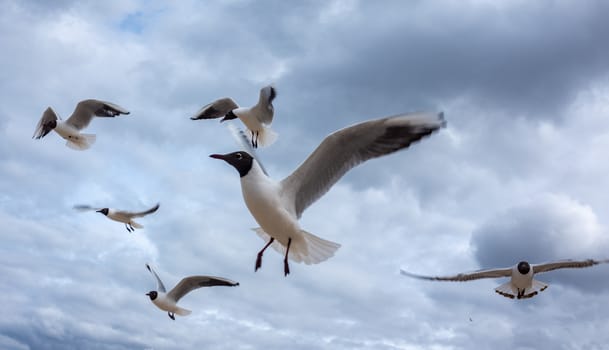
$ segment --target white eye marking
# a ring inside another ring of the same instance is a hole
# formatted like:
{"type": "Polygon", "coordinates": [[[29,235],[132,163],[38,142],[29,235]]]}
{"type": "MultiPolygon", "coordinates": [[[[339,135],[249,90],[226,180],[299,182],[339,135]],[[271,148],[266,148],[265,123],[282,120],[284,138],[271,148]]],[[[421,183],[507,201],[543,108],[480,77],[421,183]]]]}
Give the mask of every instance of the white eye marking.
{"type": "Polygon", "coordinates": [[[238,160],[241,160],[243,157],[241,153],[236,153],[236,155],[235,155],[238,160]]]}

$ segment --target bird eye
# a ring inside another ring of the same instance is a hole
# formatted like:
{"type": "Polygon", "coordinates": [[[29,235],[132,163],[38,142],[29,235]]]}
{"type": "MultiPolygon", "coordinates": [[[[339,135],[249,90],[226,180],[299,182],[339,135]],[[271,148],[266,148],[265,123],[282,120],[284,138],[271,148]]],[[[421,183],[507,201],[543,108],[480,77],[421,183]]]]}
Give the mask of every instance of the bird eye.
{"type": "Polygon", "coordinates": [[[243,158],[242,154],[240,153],[236,153],[235,157],[239,160],[243,158]]]}

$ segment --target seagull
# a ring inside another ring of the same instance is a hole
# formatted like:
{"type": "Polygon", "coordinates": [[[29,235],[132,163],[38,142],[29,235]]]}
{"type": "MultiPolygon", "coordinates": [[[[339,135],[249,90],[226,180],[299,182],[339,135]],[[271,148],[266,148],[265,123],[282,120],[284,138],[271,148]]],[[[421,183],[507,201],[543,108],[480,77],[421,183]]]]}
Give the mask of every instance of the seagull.
{"type": "Polygon", "coordinates": [[[74,206],[74,209],[83,211],[88,210],[94,210],[99,213],[101,213],[110,219],[119,222],[124,223],[126,228],[128,232],[133,232],[137,228],[142,228],[144,226],[134,221],[133,222],[133,218],[142,217],[155,212],[159,209],[160,205],[158,202],[154,207],[141,212],[133,212],[125,211],[109,208],[95,208],[85,205],[78,205],[74,206]]]}
{"type": "Polygon", "coordinates": [[[33,138],[37,139],[44,138],[52,129],[68,142],[65,144],[70,148],[77,150],[83,150],[88,149],[95,141],[97,137],[93,134],[81,134],[80,131],[88,126],[94,116],[101,117],[115,117],[122,114],[127,115],[131,113],[127,110],[115,104],[93,99],[88,99],[79,102],[71,116],[65,121],[61,121],[52,108],[48,107],[43,114],[36,128],[33,138]]]}
{"type": "Polygon", "coordinates": [[[530,298],[547,289],[548,285],[533,278],[535,274],[566,268],[584,268],[603,263],[608,263],[609,259],[605,260],[598,260],[588,259],[579,261],[571,260],[561,260],[553,262],[532,265],[525,261],[521,261],[513,267],[494,269],[481,270],[469,273],[459,274],[454,276],[438,277],[418,275],[402,270],[400,274],[420,279],[442,281],[468,281],[477,279],[488,278],[510,277],[510,281],[506,282],[495,289],[495,292],[505,297],[512,299],[516,298],[521,299],[530,298]]]}
{"type": "Polygon", "coordinates": [[[389,154],[409,146],[422,138],[431,134],[445,125],[443,113],[410,113],[360,123],[335,132],[325,138],[313,153],[289,176],[277,183],[266,175],[258,161],[249,152],[241,151],[225,154],[213,154],[209,157],[223,160],[231,165],[239,172],[242,192],[245,203],[250,212],[260,226],[254,230],[267,244],[258,252],[255,267],[255,272],[261,267],[263,252],[271,245],[275,250],[284,255],[284,276],[289,274],[288,257],[295,262],[309,264],[317,264],[333,256],[340,244],[323,239],[301,229],[298,221],[304,210],[322,196],[350,169],[367,160],[389,154]]]}
{"type": "Polygon", "coordinates": [[[217,277],[205,276],[192,276],[183,278],[174,288],[167,293],[165,288],[161,280],[155,271],[146,263],[147,268],[156,279],[157,283],[157,291],[151,291],[146,294],[154,304],[160,309],[168,312],[168,316],[175,321],[175,314],[182,316],[190,315],[192,311],[177,306],[177,302],[183,297],[190,292],[201,287],[222,286],[237,286],[240,284],[231,280],[217,277]]]}
{"type": "Polygon", "coordinates": [[[222,117],[221,122],[238,118],[243,122],[250,132],[251,136],[251,143],[254,148],[257,148],[259,143],[262,146],[267,146],[273,143],[277,139],[277,134],[269,127],[272,122],[274,113],[274,107],[272,103],[278,93],[273,85],[263,87],[260,91],[258,104],[248,108],[239,107],[234,100],[228,97],[222,98],[204,106],[191,118],[192,120],[207,119],[213,119],[222,117]]]}

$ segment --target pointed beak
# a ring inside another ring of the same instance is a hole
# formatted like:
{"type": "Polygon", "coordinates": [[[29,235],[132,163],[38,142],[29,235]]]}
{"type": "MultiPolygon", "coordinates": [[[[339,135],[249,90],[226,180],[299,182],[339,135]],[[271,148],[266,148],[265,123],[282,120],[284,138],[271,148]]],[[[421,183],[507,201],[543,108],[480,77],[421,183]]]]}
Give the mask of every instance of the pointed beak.
{"type": "Polygon", "coordinates": [[[100,210],[96,210],[96,212],[101,213],[102,213],[102,212],[101,208],[100,210]]]}
{"type": "Polygon", "coordinates": [[[211,158],[224,160],[226,159],[225,155],[215,154],[213,154],[209,156],[211,157],[211,158]]]}
{"type": "Polygon", "coordinates": [[[147,293],[144,295],[149,296],[150,296],[150,293],[147,293]]]}

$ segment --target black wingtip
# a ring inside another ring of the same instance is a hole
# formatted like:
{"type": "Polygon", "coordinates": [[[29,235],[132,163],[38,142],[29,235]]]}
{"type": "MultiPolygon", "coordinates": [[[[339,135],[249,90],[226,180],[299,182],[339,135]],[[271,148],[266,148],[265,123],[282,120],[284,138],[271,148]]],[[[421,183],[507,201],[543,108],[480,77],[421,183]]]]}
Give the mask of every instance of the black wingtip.
{"type": "Polygon", "coordinates": [[[145,264],[147,269],[151,272],[152,272],[152,271],[148,263],[145,264]]]}

